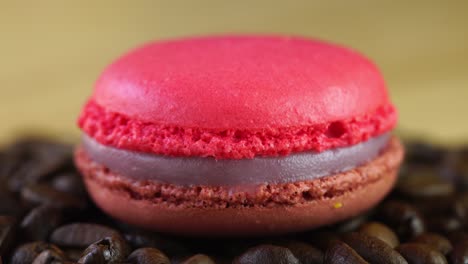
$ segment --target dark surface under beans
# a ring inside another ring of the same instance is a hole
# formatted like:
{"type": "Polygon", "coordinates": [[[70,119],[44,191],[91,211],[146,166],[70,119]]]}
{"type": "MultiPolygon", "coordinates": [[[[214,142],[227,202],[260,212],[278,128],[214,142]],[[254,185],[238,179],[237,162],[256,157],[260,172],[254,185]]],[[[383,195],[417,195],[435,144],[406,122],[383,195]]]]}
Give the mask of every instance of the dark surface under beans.
{"type": "Polygon", "coordinates": [[[277,237],[223,239],[178,237],[144,230],[111,219],[94,206],[87,196],[79,174],[72,164],[72,146],[30,137],[0,148],[0,263],[44,264],[49,263],[139,263],[146,264],[187,263],[300,263],[304,264],[341,263],[468,263],[468,145],[450,149],[419,142],[407,142],[407,156],[396,187],[388,197],[373,209],[346,221],[318,229],[277,237]]]}

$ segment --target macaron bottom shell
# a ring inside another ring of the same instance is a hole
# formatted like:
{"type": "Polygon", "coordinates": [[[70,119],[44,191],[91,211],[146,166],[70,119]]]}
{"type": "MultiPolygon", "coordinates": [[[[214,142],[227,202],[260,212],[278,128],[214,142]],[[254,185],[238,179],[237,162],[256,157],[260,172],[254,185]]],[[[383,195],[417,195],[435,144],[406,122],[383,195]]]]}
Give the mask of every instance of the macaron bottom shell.
{"type": "Polygon", "coordinates": [[[146,181],[142,182],[132,182],[124,176],[115,173],[88,158],[79,147],[76,152],[75,161],[84,176],[85,183],[92,198],[99,207],[112,216],[125,222],[161,232],[199,236],[247,236],[270,235],[301,231],[336,222],[366,211],[383,199],[395,183],[399,166],[403,158],[403,148],[398,139],[394,137],[382,153],[372,161],[348,171],[305,182],[267,186],[272,192],[248,192],[244,196],[228,197],[224,195],[217,197],[220,190],[213,188],[207,190],[200,186],[193,186],[191,191],[184,187],[182,192],[177,192],[178,186],[158,186],[157,182],[146,181]],[[151,196],[151,191],[155,189],[177,194],[177,197],[163,196],[151,196]],[[203,199],[198,199],[193,193],[203,193],[203,199]],[[284,190],[285,195],[278,195],[284,190]],[[261,204],[257,201],[268,201],[261,204]]]}

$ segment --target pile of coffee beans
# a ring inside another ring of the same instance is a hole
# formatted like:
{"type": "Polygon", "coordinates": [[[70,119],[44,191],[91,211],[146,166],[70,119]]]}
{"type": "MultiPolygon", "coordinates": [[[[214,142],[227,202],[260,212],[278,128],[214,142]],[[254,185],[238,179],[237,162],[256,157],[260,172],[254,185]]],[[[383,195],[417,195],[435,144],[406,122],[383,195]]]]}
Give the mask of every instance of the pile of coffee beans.
{"type": "Polygon", "coordinates": [[[3,148],[0,153],[0,263],[24,264],[67,263],[130,263],[153,264],[176,263],[300,263],[304,264],[333,263],[468,263],[468,148],[446,149],[427,144],[411,142],[407,144],[407,156],[397,185],[393,192],[373,210],[342,223],[301,233],[278,237],[231,239],[188,238],[171,236],[139,229],[111,219],[94,206],[87,195],[80,177],[72,162],[73,147],[41,139],[30,138],[21,140],[3,148]]]}

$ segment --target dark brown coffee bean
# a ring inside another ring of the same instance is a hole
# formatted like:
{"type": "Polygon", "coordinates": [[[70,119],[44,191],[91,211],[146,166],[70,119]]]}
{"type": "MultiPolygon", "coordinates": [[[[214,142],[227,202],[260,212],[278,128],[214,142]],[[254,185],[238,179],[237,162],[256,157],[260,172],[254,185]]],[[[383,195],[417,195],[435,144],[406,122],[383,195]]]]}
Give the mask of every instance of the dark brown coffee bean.
{"type": "Polygon", "coordinates": [[[109,264],[120,263],[125,261],[130,252],[130,248],[126,242],[121,236],[117,234],[113,234],[112,236],[104,238],[94,243],[87,248],[78,262],[81,263],[102,263],[98,261],[104,261],[109,264]]]}
{"type": "Polygon", "coordinates": [[[114,234],[118,234],[118,231],[108,227],[101,225],[96,224],[80,223],[74,223],[62,226],[54,230],[50,237],[50,241],[60,246],[69,247],[85,247],[93,243],[106,237],[110,237],[114,234]]]}
{"type": "Polygon", "coordinates": [[[111,263],[115,262],[116,263],[124,261],[129,255],[131,251],[131,248],[123,237],[117,234],[113,234],[111,237],[105,238],[95,243],[100,244],[108,246],[110,255],[109,259],[105,258],[111,263]]]}
{"type": "Polygon", "coordinates": [[[10,250],[13,245],[16,233],[15,219],[13,217],[5,216],[0,216],[0,256],[5,256],[8,251],[10,250]]]}
{"type": "Polygon", "coordinates": [[[79,198],[63,192],[57,190],[46,184],[36,184],[32,185],[28,185],[21,190],[21,196],[23,200],[29,203],[37,205],[40,204],[46,204],[52,207],[61,208],[74,208],[83,209],[86,205],[85,201],[79,198]]]}
{"type": "Polygon", "coordinates": [[[45,242],[39,241],[37,242],[33,242],[21,245],[21,246],[14,251],[11,261],[11,264],[19,264],[32,263],[39,254],[46,250],[52,250],[55,252],[60,252],[60,249],[53,245],[45,242]]]}
{"type": "Polygon", "coordinates": [[[131,244],[133,248],[141,248],[146,247],[157,248],[171,256],[173,255],[186,256],[190,255],[190,252],[187,246],[176,240],[160,234],[150,232],[132,228],[124,236],[127,241],[131,244]]]}
{"type": "Polygon", "coordinates": [[[260,245],[249,249],[241,255],[235,259],[234,263],[241,264],[269,263],[286,264],[300,264],[299,260],[294,256],[290,250],[284,247],[269,245],[260,245]]]}
{"type": "Polygon", "coordinates": [[[457,160],[456,159],[457,165],[459,165],[464,166],[467,170],[468,168],[468,148],[467,144],[464,144],[454,151],[454,154],[458,156],[456,156],[457,160]]]}
{"type": "Polygon", "coordinates": [[[354,250],[342,241],[334,241],[331,245],[327,250],[325,254],[324,260],[323,264],[340,264],[344,263],[353,264],[366,264],[370,263],[365,260],[354,250]]]}
{"type": "Polygon", "coordinates": [[[334,226],[334,230],[335,229],[339,232],[352,232],[357,230],[360,226],[366,222],[368,217],[367,216],[366,214],[361,214],[363,215],[360,215],[340,223],[334,226]]]}
{"type": "MultiPolygon", "coordinates": [[[[232,257],[224,256],[216,256],[218,257],[214,257],[214,262],[217,264],[232,264],[232,263],[233,258],[232,257]]],[[[173,264],[175,264],[174,262],[173,264]]]]}
{"type": "Polygon", "coordinates": [[[406,157],[407,162],[412,163],[427,165],[435,165],[441,163],[443,159],[444,155],[444,151],[440,148],[433,145],[422,142],[412,142],[405,144],[406,154],[405,159],[406,157]]]}
{"type": "Polygon", "coordinates": [[[70,249],[65,249],[66,256],[67,256],[70,261],[77,262],[80,258],[83,252],[82,251],[84,250],[80,249],[68,248],[70,249]]]}
{"type": "Polygon", "coordinates": [[[81,256],[78,261],[79,264],[107,264],[107,263],[104,256],[105,249],[106,250],[104,246],[100,246],[95,244],[93,244],[88,247],[85,250],[81,256]]]}
{"type": "Polygon", "coordinates": [[[468,213],[468,188],[466,192],[458,193],[456,198],[461,207],[464,209],[465,213],[465,215],[467,211],[468,213]]]}
{"type": "Polygon", "coordinates": [[[432,233],[424,233],[412,239],[412,242],[429,245],[445,255],[452,251],[453,247],[450,241],[446,238],[440,235],[432,233]]]}
{"type": "Polygon", "coordinates": [[[399,246],[396,250],[411,264],[447,264],[447,261],[443,254],[436,250],[434,248],[424,244],[412,243],[406,243],[399,246]]]}
{"type": "Polygon", "coordinates": [[[62,217],[61,213],[58,209],[54,208],[47,205],[41,205],[31,210],[23,219],[20,225],[20,230],[23,237],[30,240],[46,241],[51,231],[57,227],[61,223],[62,217]]]}
{"type": "Polygon", "coordinates": [[[456,264],[463,264],[468,263],[468,240],[464,239],[466,240],[461,240],[453,245],[455,246],[449,256],[449,259],[451,263],[456,264]]]}
{"type": "Polygon", "coordinates": [[[51,186],[57,190],[67,193],[69,193],[79,197],[85,196],[86,195],[86,191],[80,175],[79,176],[77,172],[65,172],[55,176],[51,183],[51,186]]]}
{"type": "Polygon", "coordinates": [[[423,170],[419,171],[409,172],[409,174],[404,176],[400,178],[396,187],[398,192],[405,196],[415,198],[419,198],[451,196],[455,193],[455,189],[454,185],[450,182],[443,180],[440,175],[437,174],[437,171],[433,170],[423,170]]]}
{"type": "Polygon", "coordinates": [[[129,255],[128,260],[130,263],[135,264],[170,264],[170,261],[168,257],[163,253],[159,250],[155,248],[141,248],[134,251],[129,255]]]}
{"type": "Polygon", "coordinates": [[[319,232],[314,232],[310,234],[309,233],[305,239],[306,241],[311,243],[314,246],[323,251],[325,251],[331,246],[334,241],[339,240],[339,236],[337,233],[326,231],[317,231],[319,232]]]}
{"type": "MultiPolygon", "coordinates": [[[[252,238],[250,239],[211,239],[211,241],[207,243],[205,242],[203,246],[195,245],[191,247],[193,253],[188,255],[189,256],[194,253],[201,252],[208,253],[217,257],[223,256],[231,258],[231,264],[233,258],[240,255],[244,252],[253,247],[262,244],[270,244],[278,246],[283,246],[275,239],[272,241],[267,241],[264,239],[258,239],[252,238]]],[[[217,264],[221,259],[217,258],[215,260],[217,264]]]]}
{"type": "Polygon", "coordinates": [[[22,206],[18,200],[14,197],[14,194],[9,191],[3,182],[0,181],[0,215],[5,215],[16,216],[20,215],[23,210],[22,206]]]}
{"type": "Polygon", "coordinates": [[[323,254],[321,251],[314,247],[306,243],[295,241],[287,241],[277,244],[280,246],[287,247],[300,262],[302,264],[318,264],[323,263],[323,254]]]}
{"type": "Polygon", "coordinates": [[[463,203],[459,200],[456,200],[454,197],[452,204],[451,204],[447,213],[452,216],[456,217],[458,219],[464,220],[467,218],[468,212],[467,207],[465,207],[463,203]]]}
{"type": "Polygon", "coordinates": [[[399,241],[397,236],[390,228],[383,224],[378,222],[370,222],[365,224],[359,228],[358,232],[366,234],[377,238],[388,244],[390,247],[394,248],[399,245],[399,241]]]}
{"type": "Polygon", "coordinates": [[[5,150],[2,150],[0,157],[0,180],[2,181],[6,181],[9,179],[16,169],[21,163],[24,155],[25,155],[23,150],[12,145],[5,150]]]}
{"type": "Polygon", "coordinates": [[[378,217],[382,222],[390,227],[395,230],[400,240],[405,241],[418,235],[423,233],[425,230],[425,223],[420,213],[412,206],[410,204],[398,201],[390,201],[383,204],[379,210],[378,217]]]}
{"type": "Polygon", "coordinates": [[[379,263],[383,264],[388,263],[407,263],[405,259],[396,251],[391,247],[381,240],[377,238],[361,233],[348,233],[343,235],[343,241],[349,245],[352,248],[361,256],[366,260],[371,263],[379,263]]]}
{"type": "Polygon", "coordinates": [[[25,148],[23,155],[23,160],[10,177],[9,186],[13,191],[18,191],[27,185],[33,184],[45,179],[50,176],[55,172],[67,165],[71,163],[71,159],[72,147],[49,142],[41,142],[37,141],[35,142],[31,142],[24,144],[21,147],[25,148]]]}
{"type": "Polygon", "coordinates": [[[199,254],[192,256],[182,262],[181,264],[215,264],[214,260],[208,256],[203,254],[199,254]]]}
{"type": "Polygon", "coordinates": [[[430,198],[420,199],[412,203],[418,210],[418,211],[424,215],[429,219],[435,216],[439,216],[443,215],[445,216],[454,217],[458,219],[466,219],[467,209],[461,201],[454,196],[447,196],[449,197],[444,197],[430,198]]]}
{"type": "Polygon", "coordinates": [[[446,236],[452,244],[453,246],[457,244],[466,240],[468,240],[468,234],[464,232],[458,231],[457,232],[453,232],[446,235],[446,236]]]}
{"type": "Polygon", "coordinates": [[[462,221],[454,217],[446,216],[436,216],[428,218],[427,222],[428,229],[434,232],[445,234],[448,234],[452,232],[460,230],[463,226],[462,221]]]}
{"type": "Polygon", "coordinates": [[[33,264],[54,264],[65,263],[67,262],[67,258],[64,252],[63,252],[57,248],[53,248],[53,249],[44,250],[36,257],[32,263],[33,264]]]}
{"type": "Polygon", "coordinates": [[[465,157],[457,163],[454,169],[456,172],[456,176],[457,176],[455,180],[457,189],[462,192],[467,192],[468,190],[468,159],[465,157]]]}

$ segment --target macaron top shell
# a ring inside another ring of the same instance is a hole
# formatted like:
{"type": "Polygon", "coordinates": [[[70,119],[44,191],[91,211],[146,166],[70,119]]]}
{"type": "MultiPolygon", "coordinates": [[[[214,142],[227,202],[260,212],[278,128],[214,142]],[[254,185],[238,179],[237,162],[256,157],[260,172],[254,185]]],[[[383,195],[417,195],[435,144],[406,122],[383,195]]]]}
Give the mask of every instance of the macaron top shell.
{"type": "Polygon", "coordinates": [[[384,81],[375,64],[353,50],[316,40],[296,37],[266,36],[216,36],[184,39],[150,43],[134,50],[120,58],[108,67],[97,81],[94,92],[79,118],[79,124],[85,133],[102,144],[130,150],[173,156],[196,156],[235,159],[282,155],[302,151],[321,151],[332,148],[353,145],[391,130],[395,126],[397,118],[395,109],[389,100],[384,81]]]}
{"type": "Polygon", "coordinates": [[[353,117],[374,111],[380,106],[389,104],[388,98],[383,78],[375,66],[363,56],[351,50],[319,41],[295,37],[251,36],[214,37],[195,38],[152,43],[132,51],[109,66],[97,81],[93,97],[96,102],[108,110],[124,114],[142,121],[184,127],[193,127],[217,129],[254,129],[272,127],[306,126],[353,117]]]}

